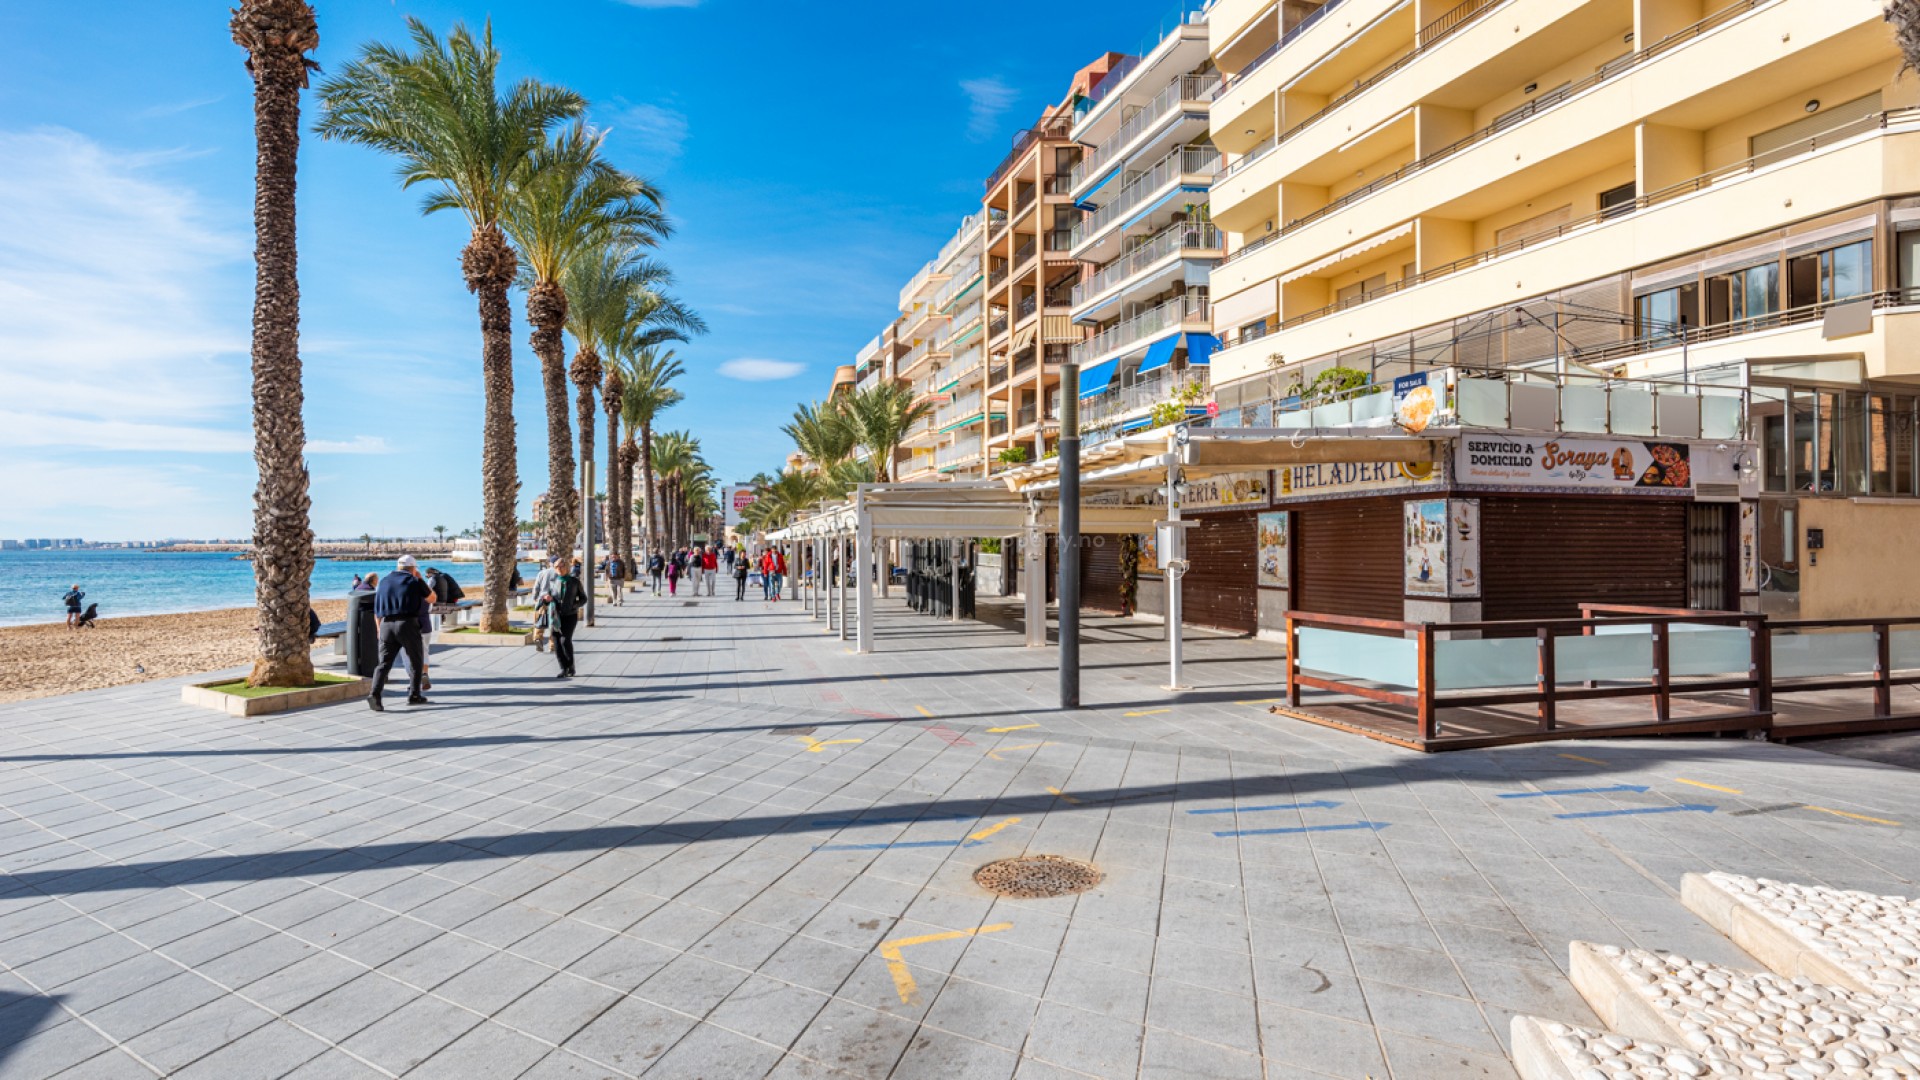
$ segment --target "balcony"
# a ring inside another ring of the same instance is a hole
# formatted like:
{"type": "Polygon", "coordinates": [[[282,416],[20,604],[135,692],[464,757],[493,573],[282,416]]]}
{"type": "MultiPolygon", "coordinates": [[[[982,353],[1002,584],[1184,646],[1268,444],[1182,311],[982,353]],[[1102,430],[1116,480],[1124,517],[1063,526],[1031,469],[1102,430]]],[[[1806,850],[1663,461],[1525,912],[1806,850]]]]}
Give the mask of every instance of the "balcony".
{"type": "Polygon", "coordinates": [[[1029,294],[1016,304],[1016,322],[1023,322],[1037,311],[1038,294],[1029,294]]]}
{"type": "Polygon", "coordinates": [[[1207,147],[1178,147],[1124,186],[1111,201],[1085,217],[1071,228],[1071,246],[1078,249],[1160,193],[1188,176],[1210,179],[1219,172],[1220,156],[1218,149],[1207,147]]]}
{"type": "Polygon", "coordinates": [[[1050,253],[1069,253],[1073,246],[1073,235],[1071,229],[1054,229],[1045,233],[1045,249],[1050,253]]]}
{"type": "Polygon", "coordinates": [[[1030,237],[1017,247],[1013,254],[1010,265],[1016,268],[1023,267],[1035,254],[1037,246],[1037,238],[1030,237]]]}
{"type": "Polygon", "coordinates": [[[1160,262],[1188,251],[1224,252],[1224,234],[1212,224],[1181,221],[1173,224],[1099,269],[1072,289],[1070,304],[1076,307],[1117,287],[1127,280],[1160,262]]]}
{"type": "Polygon", "coordinates": [[[1210,387],[1210,369],[1206,367],[1192,367],[1177,371],[1163,367],[1140,378],[1130,385],[1111,388],[1080,401],[1080,416],[1083,427],[1099,426],[1102,422],[1121,419],[1130,414],[1187,396],[1204,400],[1210,387]]]}
{"type": "Polygon", "coordinates": [[[1006,212],[997,208],[993,208],[988,211],[987,234],[987,242],[990,243],[1002,233],[1010,222],[1010,219],[1006,212]]]}
{"type": "Polygon", "coordinates": [[[1035,203],[1038,191],[1037,186],[1029,185],[1022,190],[1017,197],[1013,210],[1012,217],[1017,218],[1035,203]]]}
{"type": "Polygon", "coordinates": [[[991,319],[988,326],[988,335],[990,339],[1004,333],[1008,327],[1008,315],[1003,311],[991,319]]]}
{"type": "Polygon", "coordinates": [[[1011,171],[1029,148],[1039,141],[1046,139],[1064,139],[1068,137],[1071,126],[1071,116],[1058,116],[1044,121],[1035,127],[1021,131],[1014,136],[1012,148],[992,172],[986,182],[986,187],[989,192],[1011,171]]]}
{"type": "Polygon", "coordinates": [[[1276,56],[1290,43],[1314,25],[1330,11],[1340,4],[1343,0],[1327,0],[1322,6],[1309,13],[1292,27],[1284,31],[1275,43],[1253,59],[1235,75],[1224,80],[1215,87],[1214,94],[1216,98],[1228,89],[1244,80],[1276,56]]]}
{"type": "MultiPolygon", "coordinates": [[[[935,411],[932,422],[936,430],[942,433],[979,424],[985,414],[986,400],[981,390],[973,390],[957,396],[949,403],[938,407],[935,411]]],[[[1004,419],[1004,414],[996,414],[1004,419]]]]}
{"type": "Polygon", "coordinates": [[[963,437],[953,445],[937,449],[933,456],[934,467],[943,472],[979,463],[984,455],[977,437],[963,437]]]}
{"type": "Polygon", "coordinates": [[[988,275],[988,288],[996,288],[1006,280],[1011,268],[1009,263],[1002,261],[992,267],[988,275]]]}
{"type": "Polygon", "coordinates": [[[1143,135],[1190,102],[1202,103],[1210,100],[1220,80],[1216,74],[1181,76],[1168,84],[1150,103],[1124,122],[1112,137],[1086,153],[1082,161],[1069,171],[1067,187],[1069,191],[1076,191],[1120,160],[1121,153],[1143,135]]]}
{"type": "Polygon", "coordinates": [[[943,371],[936,381],[943,384],[938,388],[942,391],[950,391],[975,377],[984,368],[984,358],[979,349],[970,350],[952,363],[943,371]]]}
{"type": "Polygon", "coordinates": [[[1206,297],[1177,297],[1122,322],[1086,341],[1071,345],[1071,356],[1075,362],[1084,365],[1093,363],[1145,341],[1167,330],[1177,330],[1185,321],[1206,321],[1210,314],[1206,297]]]}

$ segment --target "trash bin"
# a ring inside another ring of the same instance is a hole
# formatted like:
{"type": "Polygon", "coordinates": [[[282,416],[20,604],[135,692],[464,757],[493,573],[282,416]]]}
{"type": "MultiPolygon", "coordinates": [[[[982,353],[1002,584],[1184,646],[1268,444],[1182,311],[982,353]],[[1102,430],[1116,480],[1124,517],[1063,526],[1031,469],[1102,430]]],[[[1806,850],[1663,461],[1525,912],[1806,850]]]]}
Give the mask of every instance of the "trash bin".
{"type": "Polygon", "coordinates": [[[354,676],[371,677],[378,664],[378,632],[374,612],[374,592],[355,592],[349,594],[346,621],[345,645],[347,656],[347,673],[354,676]]]}

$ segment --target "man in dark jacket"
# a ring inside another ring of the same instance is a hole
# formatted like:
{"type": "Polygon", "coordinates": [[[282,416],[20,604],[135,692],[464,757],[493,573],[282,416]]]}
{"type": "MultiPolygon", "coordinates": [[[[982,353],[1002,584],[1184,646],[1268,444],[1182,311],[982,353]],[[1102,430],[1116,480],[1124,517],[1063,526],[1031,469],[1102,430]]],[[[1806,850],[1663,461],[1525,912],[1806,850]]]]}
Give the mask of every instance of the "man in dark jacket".
{"type": "Polygon", "coordinates": [[[557,576],[548,587],[548,602],[549,628],[554,654],[560,666],[557,678],[571,678],[575,675],[573,638],[580,610],[586,602],[585,587],[574,573],[572,559],[563,556],[555,561],[557,576]]]}
{"type": "Polygon", "coordinates": [[[409,555],[398,559],[397,570],[381,579],[375,591],[374,611],[379,632],[380,658],[373,679],[368,704],[373,711],[384,711],[382,696],[393,665],[403,653],[407,656],[410,678],[408,705],[429,704],[422,691],[425,666],[425,644],[421,634],[420,621],[435,600],[435,593],[420,576],[416,561],[409,555]]]}

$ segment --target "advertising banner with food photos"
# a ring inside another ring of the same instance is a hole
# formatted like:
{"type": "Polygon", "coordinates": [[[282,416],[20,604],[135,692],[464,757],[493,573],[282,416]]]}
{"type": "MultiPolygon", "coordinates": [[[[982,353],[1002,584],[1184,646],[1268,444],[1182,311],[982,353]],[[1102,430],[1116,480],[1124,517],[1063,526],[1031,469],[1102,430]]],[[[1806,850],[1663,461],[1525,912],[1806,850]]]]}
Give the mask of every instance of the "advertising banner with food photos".
{"type": "Polygon", "coordinates": [[[1672,494],[1689,493],[1693,490],[1688,445],[1681,443],[1646,441],[1544,437],[1532,434],[1473,433],[1460,436],[1456,453],[1454,482],[1460,485],[1599,490],[1621,493],[1672,494]]]}

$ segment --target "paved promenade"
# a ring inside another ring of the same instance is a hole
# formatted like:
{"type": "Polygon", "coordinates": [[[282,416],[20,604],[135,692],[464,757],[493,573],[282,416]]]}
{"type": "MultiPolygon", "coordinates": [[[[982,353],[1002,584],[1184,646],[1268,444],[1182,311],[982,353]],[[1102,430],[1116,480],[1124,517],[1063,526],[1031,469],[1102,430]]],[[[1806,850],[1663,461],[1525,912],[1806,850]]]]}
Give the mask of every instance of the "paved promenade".
{"type": "Polygon", "coordinates": [[[1735,740],[1595,741],[1423,756],[1267,714],[1280,672],[1269,644],[1213,637],[1189,644],[1190,693],[1168,695],[1157,627],[1096,619],[1085,651],[1087,709],[1057,712],[1054,650],[1023,650],[1017,632],[983,623],[937,623],[883,601],[876,655],[858,657],[793,604],[638,597],[580,637],[580,679],[557,683],[549,658],[528,649],[437,649],[432,707],[372,713],[359,703],[247,721],[182,706],[171,682],[0,706],[0,1077],[421,1078],[1072,1077],[1511,1078],[1505,1039],[1516,1010],[1597,1027],[1564,975],[1570,939],[1674,950],[1716,964],[1756,966],[1678,903],[1680,875],[1710,869],[1910,895],[1920,871],[1920,787],[1910,772],[1847,757],[1735,740]],[[997,898],[971,879],[985,862],[1038,852],[1092,861],[1106,876],[1092,892],[1047,900],[997,898]]]}

